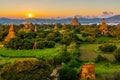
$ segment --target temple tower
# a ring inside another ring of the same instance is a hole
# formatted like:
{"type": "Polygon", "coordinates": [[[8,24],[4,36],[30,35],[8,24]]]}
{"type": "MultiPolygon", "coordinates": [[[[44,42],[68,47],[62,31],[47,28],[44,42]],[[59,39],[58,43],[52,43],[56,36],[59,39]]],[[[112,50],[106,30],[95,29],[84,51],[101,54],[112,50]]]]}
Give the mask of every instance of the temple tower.
{"type": "Polygon", "coordinates": [[[107,35],[109,31],[108,32],[108,27],[106,23],[106,21],[107,20],[103,19],[99,29],[100,29],[101,33],[101,34],[106,35],[107,35]]]}
{"type": "Polygon", "coordinates": [[[31,21],[29,25],[28,21],[26,21],[26,23],[23,28],[22,30],[25,31],[34,32],[35,28],[33,24],[32,23],[31,21]]]}
{"type": "Polygon", "coordinates": [[[14,25],[12,23],[11,26],[10,26],[8,35],[5,37],[4,41],[8,42],[9,40],[16,37],[15,28],[14,30],[14,25]]]}
{"type": "Polygon", "coordinates": [[[75,16],[71,23],[72,26],[80,26],[81,25],[78,20],[76,16],[75,16]]]}
{"type": "Polygon", "coordinates": [[[118,29],[120,29],[120,22],[117,26],[118,29]]]}
{"type": "Polygon", "coordinates": [[[65,23],[64,25],[63,23],[62,28],[62,29],[66,29],[67,28],[65,23]]]}
{"type": "Polygon", "coordinates": [[[57,24],[54,26],[54,30],[57,30],[58,28],[57,24]]]}
{"type": "Polygon", "coordinates": [[[95,80],[95,64],[84,64],[81,70],[79,77],[80,77],[79,80],[95,80]]]}
{"type": "Polygon", "coordinates": [[[34,28],[34,32],[38,32],[38,30],[36,26],[34,28]]]}

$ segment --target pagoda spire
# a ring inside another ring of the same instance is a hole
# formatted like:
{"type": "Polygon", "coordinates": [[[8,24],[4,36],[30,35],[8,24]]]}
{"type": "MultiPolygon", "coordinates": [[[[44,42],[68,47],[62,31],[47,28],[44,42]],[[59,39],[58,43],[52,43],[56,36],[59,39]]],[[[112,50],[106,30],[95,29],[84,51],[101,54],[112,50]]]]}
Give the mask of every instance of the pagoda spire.
{"type": "Polygon", "coordinates": [[[107,35],[108,33],[108,27],[105,19],[103,17],[102,22],[100,28],[99,28],[101,32],[101,34],[107,35]]]}
{"type": "Polygon", "coordinates": [[[8,35],[5,37],[4,41],[8,42],[9,40],[16,37],[15,28],[14,30],[14,25],[12,23],[11,26],[10,26],[8,35]]]}
{"type": "Polygon", "coordinates": [[[75,15],[71,23],[72,26],[80,26],[81,25],[78,20],[76,16],[75,15]]]}

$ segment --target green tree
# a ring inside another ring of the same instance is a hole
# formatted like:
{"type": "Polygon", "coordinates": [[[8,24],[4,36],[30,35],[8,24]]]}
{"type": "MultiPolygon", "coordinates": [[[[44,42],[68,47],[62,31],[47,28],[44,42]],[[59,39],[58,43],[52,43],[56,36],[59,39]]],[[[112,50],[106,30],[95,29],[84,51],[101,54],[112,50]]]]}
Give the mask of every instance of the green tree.
{"type": "Polygon", "coordinates": [[[117,49],[116,45],[112,44],[105,43],[107,44],[103,44],[99,46],[99,49],[104,52],[112,52],[116,50],[117,49]]]}
{"type": "Polygon", "coordinates": [[[18,37],[14,37],[16,38],[10,39],[10,41],[5,44],[6,49],[7,48],[14,49],[19,49],[21,46],[22,40],[18,37]]]}
{"type": "Polygon", "coordinates": [[[120,39],[120,29],[116,28],[112,28],[114,29],[111,29],[110,34],[114,37],[116,37],[116,39],[120,39]]]}
{"type": "Polygon", "coordinates": [[[59,72],[59,79],[62,80],[78,80],[77,73],[74,69],[66,66],[62,68],[59,72]]]}
{"type": "Polygon", "coordinates": [[[114,56],[119,63],[120,61],[120,48],[116,50],[115,49],[114,56]]]}
{"type": "Polygon", "coordinates": [[[53,41],[55,38],[55,34],[54,33],[50,33],[46,36],[46,40],[51,41],[53,41]]]}
{"type": "Polygon", "coordinates": [[[34,58],[30,58],[28,59],[20,60],[16,61],[13,63],[5,65],[1,70],[0,75],[0,80],[50,80],[50,78],[51,68],[49,64],[44,61],[35,59],[34,58]]]}
{"type": "Polygon", "coordinates": [[[25,40],[22,40],[21,47],[23,49],[32,49],[34,44],[33,40],[31,39],[32,40],[27,39],[23,39],[25,40]]]}

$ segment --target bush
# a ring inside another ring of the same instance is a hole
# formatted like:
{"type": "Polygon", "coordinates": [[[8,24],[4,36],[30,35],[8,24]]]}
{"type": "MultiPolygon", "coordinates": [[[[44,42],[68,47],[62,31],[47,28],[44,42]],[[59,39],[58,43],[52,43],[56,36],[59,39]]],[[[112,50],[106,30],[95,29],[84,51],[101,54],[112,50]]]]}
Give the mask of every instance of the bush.
{"type": "Polygon", "coordinates": [[[46,40],[51,41],[53,41],[55,38],[55,34],[54,33],[50,33],[46,36],[46,40]]]}
{"type": "Polygon", "coordinates": [[[105,73],[97,76],[97,80],[120,80],[120,76],[119,78],[120,74],[120,72],[118,71],[114,71],[116,72],[109,73],[105,73]]]}
{"type": "Polygon", "coordinates": [[[53,41],[38,41],[37,44],[37,49],[50,48],[54,48],[55,46],[55,42],[53,41]]]}
{"type": "Polygon", "coordinates": [[[120,48],[118,49],[114,52],[114,56],[119,63],[120,61],[120,48]]]}
{"type": "Polygon", "coordinates": [[[107,58],[100,55],[99,55],[95,58],[95,62],[97,63],[101,62],[105,62],[108,61],[107,58]]]}
{"type": "Polygon", "coordinates": [[[45,41],[38,41],[37,44],[37,49],[41,49],[45,48],[45,41]]]}
{"type": "Polygon", "coordinates": [[[31,58],[32,59],[28,59],[16,61],[13,63],[7,65],[2,68],[0,74],[0,80],[50,80],[50,76],[51,70],[50,65],[44,61],[31,58]]]}
{"type": "Polygon", "coordinates": [[[47,48],[51,48],[55,47],[55,42],[53,41],[47,41],[47,45],[46,46],[47,48]]]}
{"type": "Polygon", "coordinates": [[[62,68],[59,72],[59,79],[62,80],[78,80],[77,76],[77,72],[72,68],[66,66],[62,68]]]}
{"type": "Polygon", "coordinates": [[[104,52],[112,52],[116,50],[117,49],[116,45],[105,43],[107,44],[103,44],[99,46],[99,49],[104,52]]]}
{"type": "Polygon", "coordinates": [[[25,39],[22,41],[21,48],[24,49],[32,49],[34,44],[33,40],[25,39]]]}
{"type": "Polygon", "coordinates": [[[75,67],[79,67],[79,63],[76,59],[72,59],[68,64],[68,66],[72,68],[75,67]]]}
{"type": "Polygon", "coordinates": [[[10,41],[5,44],[6,49],[7,48],[14,49],[19,49],[21,45],[21,39],[17,37],[10,40],[10,41]]]}

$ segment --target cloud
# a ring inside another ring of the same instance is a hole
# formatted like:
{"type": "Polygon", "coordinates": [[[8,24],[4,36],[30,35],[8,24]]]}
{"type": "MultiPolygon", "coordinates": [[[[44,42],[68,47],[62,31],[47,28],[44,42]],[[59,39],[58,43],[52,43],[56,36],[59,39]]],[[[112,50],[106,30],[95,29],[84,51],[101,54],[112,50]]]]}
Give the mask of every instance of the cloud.
{"type": "Polygon", "coordinates": [[[110,17],[114,15],[114,12],[109,11],[106,11],[102,12],[101,18],[102,17],[106,17],[104,18],[110,17]]]}

